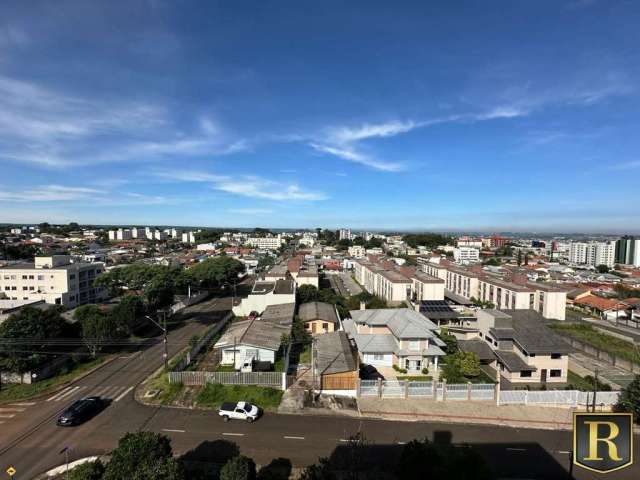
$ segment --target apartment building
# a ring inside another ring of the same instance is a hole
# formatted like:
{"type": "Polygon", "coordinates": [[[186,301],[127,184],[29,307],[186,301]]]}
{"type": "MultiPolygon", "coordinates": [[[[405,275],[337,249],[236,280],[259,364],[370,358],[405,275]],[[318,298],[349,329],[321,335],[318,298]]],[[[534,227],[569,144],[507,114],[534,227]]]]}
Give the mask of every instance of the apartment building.
{"type": "Polygon", "coordinates": [[[348,248],[348,253],[350,257],[357,258],[361,258],[365,256],[366,252],[364,247],[359,245],[355,245],[348,248]]]}
{"type": "Polygon", "coordinates": [[[456,242],[456,246],[460,248],[461,247],[469,247],[479,249],[483,247],[483,238],[473,238],[465,236],[457,239],[456,242]]]}
{"type": "Polygon", "coordinates": [[[465,264],[478,262],[480,257],[480,253],[478,248],[471,247],[465,246],[459,246],[453,250],[454,260],[458,263],[465,264]]]}
{"type": "Polygon", "coordinates": [[[445,290],[468,299],[474,298],[486,302],[492,302],[497,309],[533,310],[541,313],[545,318],[565,320],[566,298],[566,290],[555,285],[541,282],[529,282],[525,275],[500,276],[484,271],[480,265],[469,268],[453,265],[449,262],[436,263],[423,261],[420,266],[424,272],[434,277],[445,279],[445,290]]]}
{"type": "Polygon", "coordinates": [[[132,237],[132,230],[120,228],[116,230],[110,230],[108,233],[110,241],[117,241],[130,240],[132,237]]]}
{"type": "Polygon", "coordinates": [[[249,237],[246,241],[247,244],[255,248],[266,250],[276,250],[280,248],[283,242],[281,235],[276,236],[262,237],[249,237]]]}
{"type": "Polygon", "coordinates": [[[564,340],[544,325],[542,316],[538,312],[518,310],[481,310],[477,312],[479,337],[489,345],[497,359],[497,367],[502,379],[512,384],[535,383],[567,383],[568,361],[571,348],[564,340]]]}
{"type": "MultiPolygon", "coordinates": [[[[196,242],[195,233],[191,231],[189,232],[185,232],[181,233],[181,239],[182,243],[193,244],[196,242]]],[[[177,238],[177,236],[175,237],[171,237],[173,238],[177,238]]]]}
{"type": "Polygon", "coordinates": [[[390,261],[382,260],[374,256],[366,258],[357,259],[354,263],[354,275],[357,281],[369,292],[393,304],[398,304],[410,298],[419,301],[426,300],[444,300],[444,282],[423,272],[418,273],[414,267],[401,267],[390,261]]]}
{"type": "Polygon", "coordinates": [[[632,236],[625,236],[616,241],[615,256],[615,263],[640,267],[640,239],[632,236]]]}
{"type": "Polygon", "coordinates": [[[613,267],[615,263],[616,253],[616,241],[608,242],[574,242],[570,244],[569,251],[569,261],[576,264],[584,264],[592,266],[605,265],[609,267],[613,267]]]}
{"type": "Polygon", "coordinates": [[[132,238],[137,239],[145,239],[146,237],[146,232],[145,228],[144,228],[135,227],[131,229],[132,237],[132,238]]]}
{"type": "Polygon", "coordinates": [[[71,264],[71,257],[67,255],[55,255],[48,257],[36,257],[33,263],[16,264],[0,268],[0,292],[10,299],[15,300],[43,300],[47,303],[66,306],[70,308],[87,303],[93,303],[106,299],[106,292],[101,288],[94,287],[93,282],[104,270],[104,264],[99,262],[91,263],[80,262],[71,264]]]}
{"type": "Polygon", "coordinates": [[[339,232],[339,240],[351,240],[353,237],[350,229],[340,229],[339,232]]]}

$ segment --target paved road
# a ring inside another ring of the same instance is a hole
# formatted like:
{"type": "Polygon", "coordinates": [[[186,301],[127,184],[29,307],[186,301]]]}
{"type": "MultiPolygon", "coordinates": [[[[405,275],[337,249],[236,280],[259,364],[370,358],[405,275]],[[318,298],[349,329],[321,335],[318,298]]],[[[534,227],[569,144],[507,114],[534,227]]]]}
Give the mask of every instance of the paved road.
{"type": "MultiPolygon", "coordinates": [[[[502,478],[567,478],[571,432],[416,422],[396,422],[338,417],[303,416],[268,414],[252,425],[239,422],[224,423],[212,412],[141,406],[133,399],[132,388],[162,364],[162,345],[158,344],[131,355],[124,355],[68,388],[50,396],[18,405],[2,407],[15,409],[0,428],[0,470],[12,465],[19,471],[14,479],[28,479],[64,461],[59,452],[65,445],[71,448],[71,459],[109,452],[125,432],[140,430],[152,430],[171,436],[176,454],[192,460],[223,461],[234,444],[259,464],[266,464],[276,457],[288,458],[296,466],[303,466],[317,461],[318,457],[336,455],[352,435],[362,432],[369,443],[367,449],[379,462],[397,456],[402,444],[414,438],[426,438],[458,444],[469,444],[485,457],[502,478]],[[101,392],[114,400],[109,407],[86,424],[72,428],[62,428],[55,425],[56,416],[74,399],[101,392]]],[[[197,320],[173,331],[170,336],[170,353],[174,353],[196,332],[205,327],[197,320]]],[[[637,479],[640,473],[636,466],[607,476],[611,479],[637,479]]],[[[602,478],[596,474],[577,468],[573,473],[578,480],[602,478]]],[[[638,438],[635,447],[636,458],[640,458],[638,438]]],[[[222,307],[222,302],[213,300],[212,307],[222,307]]],[[[201,309],[197,319],[205,320],[206,315],[201,309]]]]}
{"type": "MultiPolygon", "coordinates": [[[[76,382],[55,393],[35,400],[0,405],[0,468],[2,472],[11,464],[22,474],[14,478],[28,478],[61,462],[57,452],[66,446],[73,446],[73,458],[81,456],[83,449],[89,447],[107,450],[111,448],[115,439],[109,432],[119,432],[143,428],[145,421],[153,415],[153,410],[140,409],[133,397],[133,392],[136,386],[162,365],[163,344],[159,342],[138,352],[124,354],[76,382]],[[112,401],[108,408],[85,426],[78,428],[62,428],[55,425],[56,418],[72,401],[92,395],[99,395],[112,401]]],[[[185,323],[169,333],[169,356],[173,355],[188,344],[190,338],[224,315],[231,305],[231,298],[216,298],[185,309],[181,315],[185,323]]]]}

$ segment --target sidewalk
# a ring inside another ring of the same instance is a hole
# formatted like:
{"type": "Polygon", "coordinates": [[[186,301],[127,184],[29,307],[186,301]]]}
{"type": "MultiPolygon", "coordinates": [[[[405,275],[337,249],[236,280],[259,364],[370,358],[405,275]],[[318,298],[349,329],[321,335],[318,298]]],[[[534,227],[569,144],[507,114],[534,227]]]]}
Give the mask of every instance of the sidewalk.
{"type": "Polygon", "coordinates": [[[362,416],[390,420],[421,421],[472,424],[485,424],[526,428],[561,430],[571,430],[573,409],[569,408],[545,407],[514,405],[498,406],[493,402],[473,401],[455,401],[439,402],[422,399],[382,399],[365,397],[358,399],[358,405],[362,416]]]}

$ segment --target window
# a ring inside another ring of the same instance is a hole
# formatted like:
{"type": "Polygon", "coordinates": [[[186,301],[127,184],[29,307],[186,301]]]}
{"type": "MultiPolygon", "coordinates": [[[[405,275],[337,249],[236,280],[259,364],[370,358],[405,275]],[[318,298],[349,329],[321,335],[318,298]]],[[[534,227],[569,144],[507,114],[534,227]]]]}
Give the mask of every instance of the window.
{"type": "Polygon", "coordinates": [[[411,340],[409,343],[409,350],[414,351],[418,351],[420,348],[420,341],[418,340],[411,340]]]}
{"type": "Polygon", "coordinates": [[[12,286],[11,289],[12,291],[16,291],[17,290],[17,286],[12,286]]]}
{"type": "Polygon", "coordinates": [[[551,355],[551,359],[561,359],[562,355],[563,354],[556,353],[552,353],[551,355]]]}
{"type": "Polygon", "coordinates": [[[9,275],[4,275],[4,280],[9,280],[10,279],[9,275]]]}
{"type": "Polygon", "coordinates": [[[4,289],[5,291],[9,291],[11,289],[10,286],[5,286],[4,289]]]}
{"type": "Polygon", "coordinates": [[[45,279],[45,276],[43,275],[39,275],[38,274],[37,279],[41,281],[45,279]]]}
{"type": "Polygon", "coordinates": [[[28,278],[27,275],[22,275],[22,279],[25,280],[28,278]]]}
{"type": "Polygon", "coordinates": [[[76,275],[74,274],[70,274],[69,276],[69,280],[70,279],[72,280],[76,278],[76,275]]]}
{"type": "Polygon", "coordinates": [[[524,370],[520,372],[520,377],[527,378],[532,376],[532,372],[528,370],[524,370]]]}
{"type": "Polygon", "coordinates": [[[29,275],[29,279],[32,280],[34,279],[34,275],[29,275]]]}
{"type": "Polygon", "coordinates": [[[562,370],[558,369],[553,369],[551,370],[550,371],[550,377],[561,377],[562,375],[562,370]]]}
{"type": "Polygon", "coordinates": [[[22,289],[24,291],[28,290],[28,287],[27,286],[23,286],[22,289]]]}
{"type": "Polygon", "coordinates": [[[379,353],[375,353],[373,356],[374,361],[383,361],[385,358],[384,354],[379,353]]]}
{"type": "Polygon", "coordinates": [[[324,323],[323,322],[322,327],[324,331],[328,331],[328,323],[324,323]]]}
{"type": "Polygon", "coordinates": [[[536,357],[536,354],[535,353],[531,353],[530,352],[529,357],[536,357]]]}
{"type": "Polygon", "coordinates": [[[29,286],[29,290],[31,291],[35,290],[35,287],[33,286],[29,286]]]}

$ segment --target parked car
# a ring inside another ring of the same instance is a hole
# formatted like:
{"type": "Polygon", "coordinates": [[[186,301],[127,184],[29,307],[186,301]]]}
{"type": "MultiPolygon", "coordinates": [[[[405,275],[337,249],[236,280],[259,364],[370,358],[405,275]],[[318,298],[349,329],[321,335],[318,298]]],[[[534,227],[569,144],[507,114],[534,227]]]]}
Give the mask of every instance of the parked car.
{"type": "Polygon", "coordinates": [[[226,422],[232,419],[244,420],[250,423],[256,420],[260,416],[261,412],[260,408],[247,402],[241,401],[236,403],[230,402],[226,402],[222,404],[219,410],[219,414],[223,419],[226,422]]]}
{"type": "Polygon", "coordinates": [[[105,408],[109,404],[108,400],[95,396],[78,400],[69,406],[57,419],[57,425],[62,426],[71,426],[78,425],[92,418],[105,408]]]}
{"type": "Polygon", "coordinates": [[[248,317],[249,320],[253,320],[256,319],[259,315],[260,314],[256,311],[251,311],[248,317]]]}

